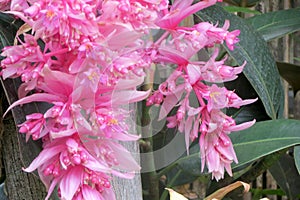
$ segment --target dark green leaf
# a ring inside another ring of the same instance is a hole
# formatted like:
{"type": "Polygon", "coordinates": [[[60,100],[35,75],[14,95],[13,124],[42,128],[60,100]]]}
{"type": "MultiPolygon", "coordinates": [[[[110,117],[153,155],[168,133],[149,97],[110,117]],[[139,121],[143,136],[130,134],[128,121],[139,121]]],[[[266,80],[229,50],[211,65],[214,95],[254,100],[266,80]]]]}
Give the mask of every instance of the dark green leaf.
{"type": "Polygon", "coordinates": [[[238,6],[247,7],[251,7],[255,5],[262,0],[245,0],[247,1],[243,0],[224,0],[224,2],[238,6]]]}
{"type": "Polygon", "coordinates": [[[300,196],[300,190],[299,192],[300,184],[300,177],[296,168],[294,164],[294,160],[290,155],[284,154],[269,170],[276,181],[280,188],[284,190],[289,199],[298,199],[300,196]]]}
{"type": "Polygon", "coordinates": [[[258,11],[254,10],[248,8],[235,6],[224,6],[223,8],[228,12],[235,13],[233,12],[237,12],[248,13],[257,15],[262,14],[258,11]]]}
{"type": "Polygon", "coordinates": [[[280,74],[293,88],[295,95],[297,91],[300,90],[300,66],[288,63],[278,62],[277,61],[277,66],[280,74]]]}
{"type": "Polygon", "coordinates": [[[295,165],[298,171],[299,176],[300,174],[300,145],[298,145],[294,147],[294,155],[295,165]]]}
{"type": "Polygon", "coordinates": [[[279,74],[273,57],[264,39],[245,22],[245,20],[227,12],[219,6],[213,6],[197,13],[200,18],[205,21],[210,21],[215,24],[219,23],[219,27],[223,25],[225,18],[231,21],[230,30],[240,29],[241,33],[239,37],[241,41],[236,46],[235,51],[228,51],[231,57],[241,66],[247,60],[247,64],[243,72],[261,99],[268,115],[273,119],[275,119],[283,101],[283,91],[279,74]]]}
{"type": "Polygon", "coordinates": [[[300,30],[300,8],[296,8],[294,9],[282,10],[274,12],[270,12],[265,14],[258,15],[247,19],[247,20],[263,37],[266,41],[268,41],[291,33],[300,30]]]}
{"type": "Polygon", "coordinates": [[[242,131],[236,132],[230,134],[239,162],[238,164],[234,164],[232,168],[236,168],[243,165],[256,160],[262,157],[270,154],[277,151],[296,145],[300,144],[300,136],[299,132],[300,128],[300,120],[283,119],[278,120],[273,120],[258,122],[253,126],[248,129],[242,131]]]}

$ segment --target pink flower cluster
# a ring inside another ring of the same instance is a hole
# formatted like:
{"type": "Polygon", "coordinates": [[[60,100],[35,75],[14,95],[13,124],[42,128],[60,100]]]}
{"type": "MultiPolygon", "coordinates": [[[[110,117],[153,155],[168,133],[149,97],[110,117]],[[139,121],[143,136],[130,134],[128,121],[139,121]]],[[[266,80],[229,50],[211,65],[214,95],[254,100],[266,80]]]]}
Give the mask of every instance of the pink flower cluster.
{"type": "Polygon", "coordinates": [[[206,163],[209,170],[218,181],[224,175],[224,167],[231,176],[230,164],[237,159],[228,135],[232,131],[244,129],[252,125],[254,121],[239,125],[230,117],[225,115],[221,110],[230,107],[237,107],[251,103],[256,100],[243,100],[232,91],[214,84],[235,79],[245,66],[233,67],[225,65],[226,58],[220,61],[216,60],[218,53],[218,44],[225,42],[229,49],[233,49],[238,40],[239,30],[228,32],[229,25],[228,21],[220,28],[207,22],[202,22],[191,27],[180,26],[180,22],[191,14],[216,3],[216,0],[205,0],[192,4],[193,0],[177,0],[170,6],[168,0],[84,0],[80,1],[74,0],[13,0],[10,5],[9,13],[21,18],[32,30],[32,34],[24,34],[18,37],[18,45],[5,47],[1,55],[5,57],[1,64],[3,79],[20,77],[23,82],[18,91],[20,99],[11,105],[9,109],[22,104],[33,102],[47,102],[51,107],[44,113],[34,113],[27,115],[25,123],[19,125],[21,133],[26,134],[27,139],[43,139],[43,150],[25,171],[31,172],[37,169],[40,177],[48,189],[47,200],[57,185],[61,199],[115,199],[110,183],[111,175],[130,179],[140,168],[128,151],[117,142],[136,140],[140,137],[129,134],[130,127],[126,124],[130,113],[122,107],[127,104],[140,101],[148,97],[151,91],[137,91],[136,87],[143,83],[146,69],[156,63],[161,67],[172,65],[176,67],[167,80],[160,85],[158,90],[153,92],[147,100],[147,105],[162,104],[160,118],[165,118],[173,108],[178,106],[177,114],[168,118],[168,127],[179,127],[180,132],[185,132],[187,148],[190,140],[194,140],[200,136],[202,169],[206,163]],[[197,54],[203,48],[215,49],[211,57],[208,61],[194,61],[197,54]],[[165,31],[155,42],[144,37],[156,29],[165,31]],[[198,107],[192,107],[189,102],[190,93],[195,93],[199,103],[198,107]]]}

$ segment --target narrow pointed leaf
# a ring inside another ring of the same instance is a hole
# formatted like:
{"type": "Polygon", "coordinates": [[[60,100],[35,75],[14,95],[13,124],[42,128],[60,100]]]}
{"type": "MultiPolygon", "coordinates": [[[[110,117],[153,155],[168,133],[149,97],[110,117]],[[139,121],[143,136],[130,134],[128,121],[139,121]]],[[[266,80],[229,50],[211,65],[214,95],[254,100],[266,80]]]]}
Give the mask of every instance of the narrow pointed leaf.
{"type": "Polygon", "coordinates": [[[278,120],[273,120],[258,122],[253,126],[248,129],[238,132],[234,132],[230,134],[239,162],[238,164],[234,164],[232,168],[236,168],[256,160],[262,157],[283,149],[296,145],[300,144],[300,137],[299,133],[300,125],[300,120],[284,119],[278,120]]]}
{"type": "Polygon", "coordinates": [[[235,15],[229,13],[219,6],[213,6],[197,13],[201,20],[210,21],[221,26],[224,22],[225,19],[230,20],[230,31],[238,29],[242,32],[239,37],[240,42],[236,44],[236,47],[234,51],[228,51],[231,57],[241,66],[246,61],[247,63],[243,72],[259,96],[263,103],[267,113],[272,119],[275,119],[282,103],[283,95],[283,91],[279,74],[273,57],[264,39],[249,25],[245,21],[245,20],[235,15]]]}
{"type": "Polygon", "coordinates": [[[266,41],[268,41],[291,33],[300,30],[300,8],[293,8],[295,9],[282,10],[259,15],[249,18],[247,20],[263,37],[266,41]]]}

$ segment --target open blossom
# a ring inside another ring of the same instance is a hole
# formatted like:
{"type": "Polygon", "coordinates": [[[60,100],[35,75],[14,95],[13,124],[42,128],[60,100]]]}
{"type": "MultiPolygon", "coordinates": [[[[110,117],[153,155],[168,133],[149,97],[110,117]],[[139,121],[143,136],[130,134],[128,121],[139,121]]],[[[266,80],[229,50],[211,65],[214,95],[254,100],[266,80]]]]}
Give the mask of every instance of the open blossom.
{"type": "Polygon", "coordinates": [[[218,1],[214,0],[209,0],[201,1],[192,5],[193,1],[194,0],[187,0],[183,1],[179,0],[176,0],[172,6],[171,7],[169,11],[165,11],[168,12],[160,19],[156,22],[157,25],[164,29],[172,30],[177,28],[180,22],[188,16],[189,16],[200,10],[215,4],[218,1]]]}
{"type": "MultiPolygon", "coordinates": [[[[236,125],[234,120],[219,110],[212,110],[208,116],[201,118],[204,120],[200,127],[202,131],[199,142],[200,146],[202,170],[204,170],[204,165],[207,164],[208,171],[212,174],[212,178],[215,178],[217,181],[224,177],[224,168],[231,177],[232,175],[231,166],[230,166],[233,161],[238,163],[238,160],[234,151],[233,146],[230,139],[228,135],[232,131],[237,131],[242,130],[248,128],[254,124],[255,120],[250,122],[246,122],[242,124],[236,125]]],[[[209,113],[205,109],[204,112],[209,113]]]]}
{"type": "MultiPolygon", "coordinates": [[[[223,178],[225,169],[232,176],[230,164],[238,161],[228,135],[232,131],[248,128],[254,121],[236,125],[233,119],[223,113],[222,109],[232,107],[236,108],[253,102],[257,99],[242,100],[236,93],[216,84],[233,80],[242,72],[246,64],[236,67],[226,65],[227,56],[217,61],[219,52],[217,44],[226,43],[228,49],[233,50],[238,40],[239,30],[229,31],[229,21],[225,21],[223,28],[204,21],[191,27],[179,26],[180,22],[190,15],[216,3],[216,0],[205,0],[193,3],[192,0],[177,0],[170,6],[168,0],[108,0],[84,1],[62,0],[55,1],[39,0],[13,0],[8,12],[20,18],[32,28],[32,35],[26,34],[18,38],[18,45],[4,48],[1,56],[5,57],[1,62],[1,74],[3,78],[21,78],[22,83],[18,90],[19,100],[13,103],[9,108],[32,102],[45,102],[50,105],[44,113],[33,113],[26,116],[26,121],[19,125],[20,133],[26,134],[26,139],[43,139],[43,149],[37,158],[24,170],[30,172],[37,170],[48,191],[47,200],[56,186],[60,197],[67,200],[96,199],[116,199],[110,184],[112,175],[130,179],[140,168],[130,154],[131,153],[116,141],[137,141],[140,136],[130,135],[129,110],[124,109],[124,105],[141,101],[147,98],[151,91],[139,91],[135,89],[143,83],[147,70],[154,64],[163,67],[171,65],[175,68],[170,75],[147,100],[147,106],[161,104],[159,119],[167,117],[167,128],[178,127],[179,131],[184,132],[187,151],[190,142],[199,138],[203,171],[205,164],[216,180],[223,178]],[[198,61],[194,58],[200,50],[207,47],[212,48],[212,54],[208,60],[198,61]],[[156,41],[149,39],[153,29],[165,31],[156,41]],[[197,105],[192,104],[189,97],[193,94],[197,97],[197,105]],[[167,116],[175,106],[178,110],[174,116],[167,116]]],[[[0,9],[7,9],[6,1],[0,9]]]]}
{"type": "Polygon", "coordinates": [[[62,199],[75,199],[82,196],[85,200],[87,195],[95,195],[101,197],[100,199],[115,199],[114,195],[106,190],[111,191],[110,180],[110,175],[120,176],[124,178],[132,177],[131,171],[124,173],[111,169],[111,166],[120,166],[120,169],[125,170],[138,170],[139,166],[135,162],[130,156],[128,151],[126,150],[120,145],[111,141],[102,141],[103,145],[93,145],[88,152],[81,142],[77,133],[67,138],[59,138],[45,144],[44,148],[38,156],[25,171],[30,172],[37,169],[42,180],[48,189],[48,195],[46,198],[47,200],[57,184],[59,193],[62,199]],[[122,152],[124,156],[129,156],[125,159],[119,159],[117,153],[119,153],[122,152]],[[91,188],[85,188],[91,186],[91,188]]]}

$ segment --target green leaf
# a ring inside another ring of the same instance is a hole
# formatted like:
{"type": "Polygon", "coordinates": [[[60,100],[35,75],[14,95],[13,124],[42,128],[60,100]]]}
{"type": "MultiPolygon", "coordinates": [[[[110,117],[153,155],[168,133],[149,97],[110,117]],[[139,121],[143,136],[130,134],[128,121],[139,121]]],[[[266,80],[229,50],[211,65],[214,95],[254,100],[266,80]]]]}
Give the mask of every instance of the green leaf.
{"type": "Polygon", "coordinates": [[[300,90],[300,66],[293,64],[281,62],[277,62],[277,66],[280,74],[292,87],[294,91],[295,95],[296,93],[296,92],[300,90]]]}
{"type": "MultiPolygon", "coordinates": [[[[273,153],[278,151],[295,145],[300,144],[300,137],[299,133],[300,127],[300,120],[293,120],[281,119],[279,120],[273,120],[258,122],[250,128],[242,131],[236,132],[231,133],[230,136],[239,161],[239,164],[233,164],[232,167],[233,170],[243,169],[243,166],[256,160],[273,153]]],[[[190,182],[198,177],[207,177],[207,172],[201,172],[201,163],[198,145],[194,145],[190,150],[190,155],[184,156],[176,161],[170,168],[170,171],[166,170],[167,177],[172,177],[178,170],[182,170],[181,176],[174,182],[172,186],[177,185],[185,184],[190,182]]]]}
{"type": "Polygon", "coordinates": [[[297,199],[300,197],[300,193],[299,189],[300,187],[300,177],[296,168],[294,164],[294,160],[290,155],[284,154],[269,170],[276,181],[280,188],[284,190],[289,199],[297,199]]]}
{"type": "Polygon", "coordinates": [[[245,0],[247,1],[243,0],[224,0],[224,2],[235,5],[240,6],[247,7],[251,7],[255,5],[262,0],[245,0]]]}
{"type": "Polygon", "coordinates": [[[300,174],[300,145],[298,145],[294,147],[294,158],[296,167],[298,171],[299,176],[300,174]]]}
{"type": "Polygon", "coordinates": [[[261,14],[260,12],[256,10],[252,10],[248,8],[235,6],[225,6],[223,7],[227,12],[231,12],[232,13],[237,12],[248,13],[257,15],[261,14]]]}
{"type": "Polygon", "coordinates": [[[239,167],[256,160],[262,157],[286,148],[289,147],[300,144],[300,136],[299,132],[300,128],[300,120],[284,119],[279,120],[273,120],[258,122],[253,126],[248,129],[238,132],[234,132],[230,134],[230,138],[232,139],[239,163],[233,165],[233,169],[239,167]]]}
{"type": "Polygon", "coordinates": [[[240,41],[236,46],[235,51],[228,51],[231,57],[241,66],[247,60],[247,64],[243,72],[259,96],[263,103],[267,113],[272,119],[275,119],[283,101],[283,91],[279,74],[276,64],[267,44],[262,37],[245,22],[245,20],[227,12],[219,6],[212,6],[196,14],[204,21],[210,21],[215,24],[219,23],[219,27],[223,24],[225,19],[230,20],[230,30],[240,29],[241,33],[239,37],[240,41]]]}
{"type": "Polygon", "coordinates": [[[268,41],[291,33],[300,30],[300,8],[296,8],[294,9],[282,10],[259,15],[249,18],[247,20],[263,37],[266,41],[268,41]]]}

